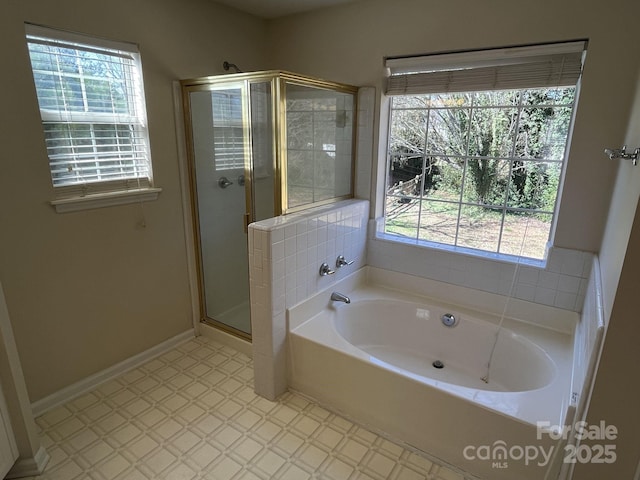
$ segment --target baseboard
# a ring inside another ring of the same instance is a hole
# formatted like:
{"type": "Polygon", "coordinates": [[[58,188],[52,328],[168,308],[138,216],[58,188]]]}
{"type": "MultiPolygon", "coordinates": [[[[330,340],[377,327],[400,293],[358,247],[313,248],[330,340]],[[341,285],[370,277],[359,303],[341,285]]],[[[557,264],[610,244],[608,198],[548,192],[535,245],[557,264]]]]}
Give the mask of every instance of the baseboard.
{"type": "Polygon", "coordinates": [[[50,457],[45,448],[41,446],[32,458],[19,458],[4,479],[10,479],[36,476],[42,474],[50,458],[50,457]]]}
{"type": "Polygon", "coordinates": [[[35,418],[58,406],[95,388],[99,385],[143,364],[156,357],[170,350],[176,346],[195,337],[194,329],[190,329],[149,349],[75,383],[37,401],[30,404],[35,418]]]}

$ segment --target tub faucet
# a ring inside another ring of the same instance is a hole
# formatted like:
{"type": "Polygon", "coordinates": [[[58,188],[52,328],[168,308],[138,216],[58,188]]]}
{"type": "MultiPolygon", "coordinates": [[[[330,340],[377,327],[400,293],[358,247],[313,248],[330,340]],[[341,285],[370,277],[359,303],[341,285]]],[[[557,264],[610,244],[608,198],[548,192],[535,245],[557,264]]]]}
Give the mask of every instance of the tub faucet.
{"type": "Polygon", "coordinates": [[[351,301],[349,297],[345,295],[338,292],[333,292],[330,298],[332,301],[336,301],[343,302],[347,304],[349,304],[351,301]]]}

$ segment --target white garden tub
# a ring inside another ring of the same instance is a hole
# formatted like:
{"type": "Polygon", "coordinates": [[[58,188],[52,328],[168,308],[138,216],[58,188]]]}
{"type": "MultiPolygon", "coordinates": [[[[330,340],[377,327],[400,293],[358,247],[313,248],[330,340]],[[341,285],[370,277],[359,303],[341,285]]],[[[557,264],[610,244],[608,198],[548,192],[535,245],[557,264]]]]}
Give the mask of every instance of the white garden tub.
{"type": "Polygon", "coordinates": [[[541,479],[556,472],[563,453],[561,446],[546,434],[538,432],[537,422],[561,426],[571,413],[573,335],[577,314],[516,300],[507,301],[508,315],[498,327],[507,298],[369,267],[365,267],[327,290],[289,310],[289,383],[291,388],[311,396],[327,406],[464,470],[484,478],[541,479]],[[333,290],[349,296],[352,303],[332,302],[329,298],[333,290]],[[537,448],[539,458],[517,458],[519,450],[529,448],[531,457],[537,448]],[[441,319],[447,313],[457,318],[454,327],[445,326],[441,319]],[[493,458],[495,448],[507,447],[507,456],[493,458]],[[540,449],[554,454],[545,459],[540,449]],[[491,356],[491,368],[486,368],[491,356]]]}

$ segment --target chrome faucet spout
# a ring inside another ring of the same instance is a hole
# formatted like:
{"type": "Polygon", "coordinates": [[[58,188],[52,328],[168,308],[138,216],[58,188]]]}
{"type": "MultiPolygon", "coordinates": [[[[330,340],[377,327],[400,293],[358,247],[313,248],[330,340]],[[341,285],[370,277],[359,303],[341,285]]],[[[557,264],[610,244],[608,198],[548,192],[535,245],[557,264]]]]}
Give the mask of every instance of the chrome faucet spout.
{"type": "Polygon", "coordinates": [[[347,304],[349,304],[351,301],[349,297],[345,295],[338,292],[333,292],[331,295],[330,299],[333,301],[343,302],[347,304]]]}

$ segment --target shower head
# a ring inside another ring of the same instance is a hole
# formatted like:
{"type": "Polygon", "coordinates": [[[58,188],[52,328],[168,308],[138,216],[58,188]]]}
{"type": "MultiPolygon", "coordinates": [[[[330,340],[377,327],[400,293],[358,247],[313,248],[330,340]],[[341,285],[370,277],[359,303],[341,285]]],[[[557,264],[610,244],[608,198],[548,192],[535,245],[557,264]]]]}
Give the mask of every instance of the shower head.
{"type": "Polygon", "coordinates": [[[223,68],[225,71],[229,71],[230,67],[231,68],[235,69],[235,73],[242,73],[242,72],[237,65],[234,64],[227,61],[224,61],[223,64],[223,68]]]}

